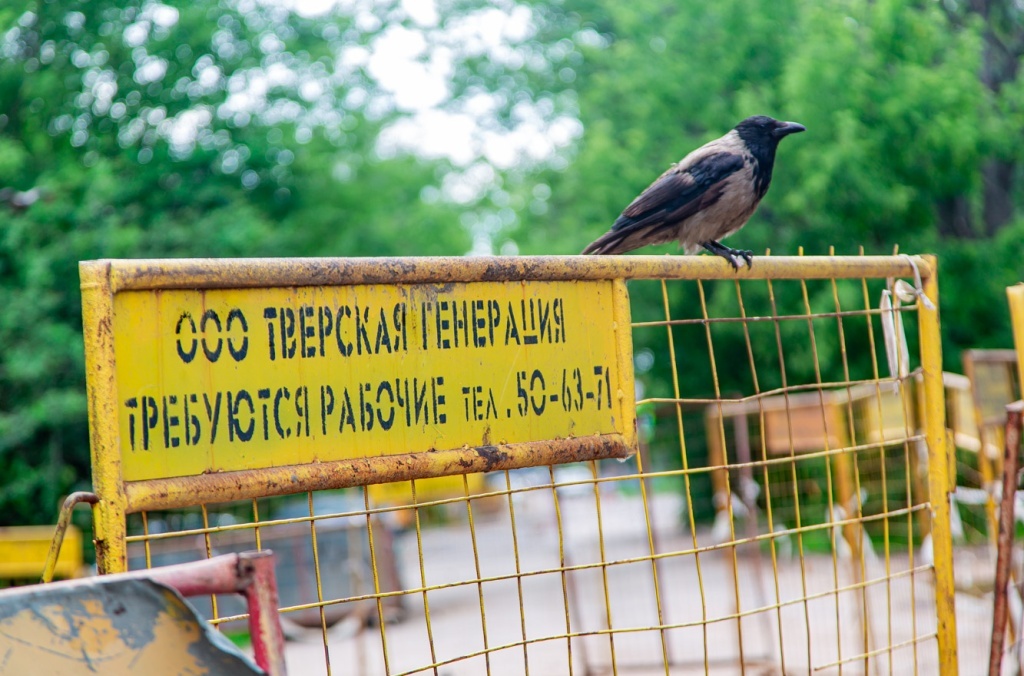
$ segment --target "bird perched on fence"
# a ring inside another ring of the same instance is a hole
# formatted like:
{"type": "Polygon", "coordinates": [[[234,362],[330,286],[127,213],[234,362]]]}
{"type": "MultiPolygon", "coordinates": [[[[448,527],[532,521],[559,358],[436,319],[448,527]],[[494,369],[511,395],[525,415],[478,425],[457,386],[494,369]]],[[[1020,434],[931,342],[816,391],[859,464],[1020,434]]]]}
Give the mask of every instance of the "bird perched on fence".
{"type": "Polygon", "coordinates": [[[621,254],[644,246],[677,241],[687,254],[697,253],[703,248],[726,259],[738,271],[741,260],[752,266],[752,251],[725,247],[720,240],[742,228],[754,212],[770,185],[777,147],[783,137],[806,129],[799,123],[779,121],[767,116],[753,116],[744,120],[725,135],[695,150],[671,167],[627,206],[610,230],[584,249],[582,254],[621,254]]]}

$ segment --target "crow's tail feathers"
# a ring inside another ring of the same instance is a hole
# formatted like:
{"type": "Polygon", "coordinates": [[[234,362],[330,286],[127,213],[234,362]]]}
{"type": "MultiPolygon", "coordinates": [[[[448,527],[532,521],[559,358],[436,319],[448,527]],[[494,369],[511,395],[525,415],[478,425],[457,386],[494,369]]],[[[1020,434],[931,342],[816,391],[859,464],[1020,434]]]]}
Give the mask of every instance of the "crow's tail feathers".
{"type": "Polygon", "coordinates": [[[610,230],[589,245],[583,250],[582,254],[610,255],[621,254],[649,245],[660,244],[676,240],[675,232],[661,221],[651,222],[626,221],[621,217],[610,230]]]}
{"type": "Polygon", "coordinates": [[[626,241],[630,234],[628,231],[613,229],[606,233],[590,244],[580,253],[583,255],[611,255],[623,253],[632,250],[636,246],[627,246],[626,241]]]}

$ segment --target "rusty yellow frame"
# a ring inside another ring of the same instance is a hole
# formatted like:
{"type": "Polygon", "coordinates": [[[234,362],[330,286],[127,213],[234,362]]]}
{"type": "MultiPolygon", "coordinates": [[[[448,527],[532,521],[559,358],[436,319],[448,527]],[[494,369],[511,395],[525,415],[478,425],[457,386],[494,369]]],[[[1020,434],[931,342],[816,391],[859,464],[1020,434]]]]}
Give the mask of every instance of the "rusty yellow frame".
{"type": "MultiPolygon", "coordinates": [[[[631,279],[691,280],[912,278],[919,271],[926,296],[938,303],[937,263],[933,256],[757,257],[752,268],[735,272],[722,258],[707,256],[645,256],[611,257],[548,256],[544,257],[504,257],[110,260],[82,262],[80,268],[83,301],[94,490],[100,496],[95,527],[98,566],[101,573],[126,571],[126,515],[135,512],[247,498],[489,470],[577,461],[606,456],[610,446],[636,448],[635,409],[633,404],[629,297],[624,282],[631,279]],[[479,282],[484,281],[570,281],[575,280],[616,280],[613,325],[619,340],[620,370],[628,379],[618,394],[624,417],[624,434],[480,448],[468,448],[398,456],[127,483],[121,477],[112,317],[115,293],[133,290],[200,289],[479,282]]],[[[938,310],[918,305],[925,406],[925,432],[929,453],[929,497],[932,513],[938,647],[941,674],[957,674],[956,627],[953,600],[952,540],[949,526],[950,452],[946,437],[938,310]]],[[[1024,334],[1018,334],[1018,350],[1024,334]]]]}

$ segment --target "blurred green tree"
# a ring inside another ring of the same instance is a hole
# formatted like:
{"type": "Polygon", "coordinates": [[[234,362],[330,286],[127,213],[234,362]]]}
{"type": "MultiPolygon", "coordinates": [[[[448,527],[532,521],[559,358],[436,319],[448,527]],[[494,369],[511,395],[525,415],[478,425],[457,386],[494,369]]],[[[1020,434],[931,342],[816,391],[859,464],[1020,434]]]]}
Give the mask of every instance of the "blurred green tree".
{"type": "MultiPolygon", "coordinates": [[[[369,72],[365,58],[377,36],[410,23],[399,1],[370,3],[361,15],[302,16],[276,3],[204,0],[174,7],[149,0],[127,2],[63,0],[0,8],[0,477],[0,524],[49,521],[59,494],[87,484],[88,464],[77,261],[97,257],[453,254],[473,248],[528,253],[574,253],[606,229],[625,204],[667,165],[750,114],[765,113],[806,123],[809,132],[783,146],[770,195],[735,244],[782,254],[839,252],[933,251],[940,254],[946,363],[956,369],[961,347],[1008,346],[1010,330],[1002,288],[1021,279],[1024,224],[1019,212],[1024,90],[1018,68],[1024,49],[1024,12],[1011,0],[922,2],[914,0],[720,0],[713,2],[570,0],[496,3],[519,18],[521,41],[511,49],[496,49],[464,36],[472,11],[498,11],[477,0],[439,1],[431,37],[452,61],[450,109],[486,108],[495,131],[529,121],[553,154],[456,166],[469,177],[456,197],[449,162],[378,151],[383,132],[403,115],[369,72]]],[[[638,289],[632,304],[648,314],[660,311],[660,297],[638,289]]],[[[709,310],[726,312],[736,297],[708,287],[709,310]]],[[[829,286],[810,286],[809,301],[815,308],[834,304],[829,286]]],[[[685,371],[689,392],[710,388],[708,371],[685,371]]],[[[715,338],[724,353],[746,350],[739,333],[715,338]]],[[[657,337],[638,342],[637,351],[666,354],[657,337]]],[[[696,291],[673,297],[673,308],[693,307],[696,291]]],[[[739,374],[725,376],[721,388],[750,388],[739,374]]],[[[650,392],[666,394],[669,383],[651,378],[650,392]]],[[[801,312],[802,297],[777,299],[801,312]]],[[[812,369],[810,360],[794,359],[793,369],[812,369]]],[[[844,308],[864,299],[841,298],[844,308]]]]}
{"type": "Polygon", "coordinates": [[[0,7],[0,412],[0,524],[53,522],[60,495],[89,485],[90,475],[77,262],[88,258],[119,257],[459,254],[470,248],[470,235],[459,225],[458,210],[446,202],[421,200],[423,186],[436,183],[441,163],[416,160],[405,154],[384,160],[373,152],[381,129],[399,115],[364,68],[339,59],[341,48],[365,45],[386,26],[384,22],[357,23],[343,14],[307,18],[273,4],[203,0],[174,7],[156,2],[66,1],[0,7]]]}

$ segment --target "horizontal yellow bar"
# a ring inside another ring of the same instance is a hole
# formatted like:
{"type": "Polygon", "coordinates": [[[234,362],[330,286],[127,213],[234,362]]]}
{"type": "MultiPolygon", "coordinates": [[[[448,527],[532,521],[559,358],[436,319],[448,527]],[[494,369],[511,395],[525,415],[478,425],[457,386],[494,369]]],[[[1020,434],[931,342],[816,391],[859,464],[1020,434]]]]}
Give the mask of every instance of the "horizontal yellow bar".
{"type": "Polygon", "coordinates": [[[411,283],[435,283],[514,280],[539,281],[618,279],[801,279],[912,277],[914,262],[923,278],[932,275],[931,267],[923,258],[904,256],[755,256],[753,268],[736,271],[723,259],[716,256],[625,256],[445,257],[389,258],[193,259],[109,260],[83,262],[83,268],[109,268],[111,292],[150,289],[192,289],[411,283]]]}
{"type": "Polygon", "coordinates": [[[576,438],[386,456],[238,471],[213,473],[196,476],[129,482],[125,483],[126,513],[177,508],[204,504],[291,494],[298,492],[324,490],[391,482],[573,462],[612,457],[625,458],[636,450],[622,435],[611,434],[576,438]]]}

